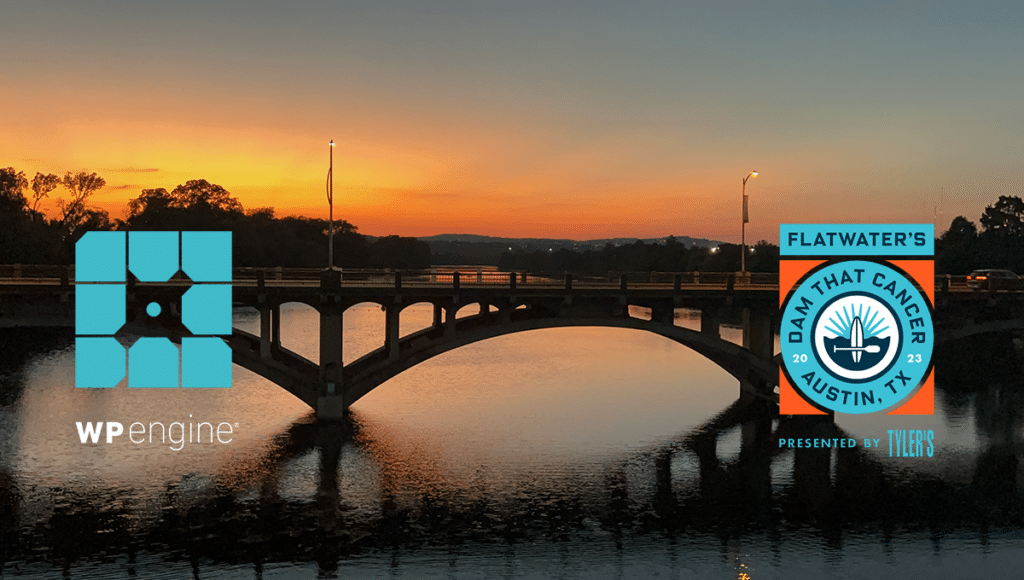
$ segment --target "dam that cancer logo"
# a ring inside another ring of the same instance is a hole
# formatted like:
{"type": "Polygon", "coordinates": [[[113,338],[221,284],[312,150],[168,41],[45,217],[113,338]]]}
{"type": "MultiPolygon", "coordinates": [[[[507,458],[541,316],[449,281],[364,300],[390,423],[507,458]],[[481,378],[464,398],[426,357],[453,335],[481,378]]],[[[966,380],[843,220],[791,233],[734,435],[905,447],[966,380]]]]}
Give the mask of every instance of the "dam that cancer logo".
{"type": "Polygon", "coordinates": [[[780,334],[784,370],[790,384],[822,408],[844,413],[860,414],[877,412],[892,408],[909,399],[929,374],[934,335],[929,302],[904,273],[882,262],[859,260],[838,260],[812,269],[802,278],[784,304],[780,334]]]}
{"type": "Polygon", "coordinates": [[[231,386],[232,361],[230,348],[221,337],[231,335],[232,291],[231,232],[88,232],[76,243],[75,290],[75,388],[112,388],[127,375],[129,388],[227,388],[231,386]],[[180,325],[180,349],[165,336],[141,336],[126,350],[114,335],[123,336],[129,309],[128,276],[133,276],[137,294],[149,283],[166,283],[174,279],[169,288],[183,290],[179,297],[156,299],[140,306],[132,315],[180,325]],[[175,311],[180,309],[180,320],[175,311]]]}

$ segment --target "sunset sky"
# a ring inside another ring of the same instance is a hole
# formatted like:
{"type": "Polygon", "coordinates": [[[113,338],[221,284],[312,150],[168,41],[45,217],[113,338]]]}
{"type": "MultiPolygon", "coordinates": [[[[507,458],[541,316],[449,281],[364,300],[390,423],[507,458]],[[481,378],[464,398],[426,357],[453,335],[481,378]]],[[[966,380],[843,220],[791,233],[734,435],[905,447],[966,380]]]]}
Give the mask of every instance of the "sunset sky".
{"type": "Polygon", "coordinates": [[[198,177],[223,185],[247,207],[274,206],[279,215],[327,216],[325,192],[329,139],[335,139],[335,213],[369,234],[427,235],[444,233],[585,238],[687,235],[739,241],[741,178],[755,168],[761,175],[746,186],[752,202],[747,240],[778,239],[779,222],[936,222],[939,233],[960,213],[973,220],[1001,194],[1024,196],[1024,10],[1018,2],[884,2],[651,2],[513,1],[219,2],[179,1],[64,2],[5,0],[0,8],[0,166],[35,172],[97,171],[108,183],[93,201],[118,217],[142,188],[172,187],[198,177]]]}

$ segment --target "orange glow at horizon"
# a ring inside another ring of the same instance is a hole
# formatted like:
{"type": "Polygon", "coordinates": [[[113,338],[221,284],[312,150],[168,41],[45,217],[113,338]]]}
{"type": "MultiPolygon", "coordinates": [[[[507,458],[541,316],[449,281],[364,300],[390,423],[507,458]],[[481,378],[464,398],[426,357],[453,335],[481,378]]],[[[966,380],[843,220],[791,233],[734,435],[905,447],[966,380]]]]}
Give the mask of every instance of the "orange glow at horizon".
{"type": "MultiPolygon", "coordinates": [[[[415,152],[412,147],[392,147],[357,139],[338,141],[334,151],[336,217],[347,220],[367,234],[430,235],[444,233],[471,233],[515,237],[565,237],[577,239],[608,237],[655,237],[672,234],[729,238],[733,221],[727,210],[719,217],[686,215],[696,208],[714,208],[714,193],[683,195],[684,190],[708,191],[721,184],[700,175],[651,177],[628,184],[594,181],[591,168],[600,166],[602,151],[579,151],[562,159],[545,160],[525,170],[495,170],[494,161],[481,154],[433,156],[415,152]]],[[[326,184],[329,144],[315,136],[260,130],[118,122],[71,123],[61,128],[65,154],[59,159],[46,159],[41,144],[0,142],[0,152],[10,159],[15,148],[32,156],[12,165],[30,178],[37,172],[96,171],[108,184],[91,198],[91,205],[108,211],[112,218],[124,218],[128,202],[150,187],[170,189],[191,179],[204,179],[226,187],[246,208],[273,207],[279,216],[327,217],[326,184]]],[[[53,217],[63,190],[58,187],[40,207],[53,217]]],[[[497,147],[496,159],[509,154],[509,143],[497,147]]]]}
{"type": "MultiPolygon", "coordinates": [[[[738,242],[740,201],[738,162],[701,159],[679,164],[651,163],[619,152],[607,144],[568,151],[515,159],[516,151],[530,150],[531,138],[510,138],[494,144],[478,138],[461,143],[395,145],[357,135],[334,146],[335,217],[351,222],[364,234],[418,236],[457,232],[510,237],[542,237],[583,239],[683,235],[738,242]],[[647,167],[643,176],[631,175],[630,163],[647,167]]],[[[321,136],[280,130],[106,121],[68,123],[60,128],[62,151],[60,158],[47,158],[45,143],[28,135],[0,138],[0,155],[31,177],[37,172],[96,171],[108,184],[93,196],[91,204],[109,212],[112,218],[124,217],[128,201],[150,187],[171,189],[191,179],[204,179],[226,187],[248,210],[272,206],[279,216],[327,217],[326,186],[329,146],[321,136]]],[[[809,172],[802,161],[784,156],[767,156],[773,166],[769,178],[746,185],[751,207],[748,239],[777,241],[778,222],[820,220],[808,214],[823,198],[814,188],[800,185],[801,180],[820,182],[820,176],[809,172]]],[[[849,200],[842,217],[832,209],[833,221],[880,221],[877,213],[892,208],[878,188],[863,190],[852,184],[824,183],[830,198],[849,200]]],[[[62,189],[56,189],[41,207],[53,217],[62,189]]]]}
{"type": "MultiPolygon", "coordinates": [[[[30,179],[37,172],[96,171],[108,184],[90,200],[115,218],[124,217],[128,201],[147,188],[173,188],[191,179],[205,179],[226,188],[248,209],[273,206],[278,216],[327,217],[326,182],[330,148],[325,134],[334,133],[335,217],[351,222],[364,234],[425,236],[445,233],[584,239],[678,235],[739,242],[742,177],[753,164],[767,177],[747,184],[751,220],[747,227],[748,240],[777,241],[778,223],[801,221],[931,221],[930,187],[915,183],[913,172],[861,171],[858,183],[836,179],[835,163],[867,155],[854,144],[833,143],[806,150],[765,149],[755,154],[736,155],[727,150],[731,141],[688,150],[665,135],[648,136],[642,149],[625,146],[617,133],[584,143],[559,143],[553,127],[540,127],[534,132],[507,122],[484,131],[469,125],[442,132],[430,120],[346,123],[349,132],[313,130],[310,118],[291,128],[278,121],[254,127],[244,121],[257,112],[244,109],[219,121],[190,119],[171,107],[156,109],[157,122],[132,109],[125,115],[87,103],[41,125],[24,124],[0,136],[0,165],[23,170],[30,179]],[[894,207],[890,200],[898,191],[906,200],[923,199],[894,207]]],[[[963,199],[965,210],[951,209],[936,230],[940,233],[953,215],[979,213],[983,205],[963,199]]],[[[52,217],[63,191],[60,187],[41,206],[52,217]]],[[[925,159],[910,165],[928,167],[925,159]]]]}

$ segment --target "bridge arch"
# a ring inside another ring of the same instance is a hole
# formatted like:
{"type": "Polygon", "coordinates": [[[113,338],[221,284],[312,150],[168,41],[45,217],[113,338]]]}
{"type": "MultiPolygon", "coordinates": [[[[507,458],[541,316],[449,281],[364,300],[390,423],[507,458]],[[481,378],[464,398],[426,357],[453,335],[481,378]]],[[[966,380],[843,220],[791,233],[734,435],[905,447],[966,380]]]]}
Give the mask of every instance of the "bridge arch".
{"type": "Polygon", "coordinates": [[[486,306],[488,313],[498,312],[499,310],[495,305],[482,301],[475,302],[468,302],[457,307],[455,314],[455,318],[459,320],[470,318],[481,313],[486,306]]]}
{"type": "Polygon", "coordinates": [[[513,316],[530,311],[512,310],[510,319],[496,325],[479,315],[458,320],[457,332],[446,336],[441,329],[428,328],[403,337],[400,341],[397,357],[382,347],[345,366],[345,405],[349,406],[385,382],[420,363],[452,350],[477,342],[504,335],[540,329],[574,327],[599,327],[632,329],[652,332],[687,347],[708,359],[740,381],[765,386],[777,382],[777,369],[772,361],[763,360],[749,350],[719,337],[682,327],[628,317],[547,317],[513,316]]]}
{"type": "Polygon", "coordinates": [[[399,336],[406,335],[441,324],[444,318],[444,306],[437,301],[421,299],[414,302],[402,303],[397,305],[399,312],[399,336]],[[420,314],[415,311],[420,309],[430,309],[431,313],[424,312],[420,314]]]}
{"type": "Polygon", "coordinates": [[[366,297],[354,302],[345,303],[343,307],[343,312],[347,312],[358,307],[362,307],[367,305],[371,305],[375,307],[379,310],[383,311],[390,305],[385,299],[377,299],[370,297],[366,297]]]}

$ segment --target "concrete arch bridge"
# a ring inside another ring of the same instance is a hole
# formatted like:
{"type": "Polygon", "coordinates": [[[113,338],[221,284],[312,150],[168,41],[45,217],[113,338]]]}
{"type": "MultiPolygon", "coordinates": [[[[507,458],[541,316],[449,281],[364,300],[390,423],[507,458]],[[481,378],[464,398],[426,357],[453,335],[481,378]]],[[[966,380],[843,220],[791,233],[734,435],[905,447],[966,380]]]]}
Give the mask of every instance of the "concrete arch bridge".
{"type": "MultiPolygon", "coordinates": [[[[321,418],[343,417],[351,405],[386,381],[424,361],[462,346],[502,335],[545,328],[595,326],[641,330],[658,334],[700,353],[738,380],[741,396],[777,401],[778,357],[773,354],[779,314],[777,276],[683,273],[582,277],[569,274],[557,277],[453,269],[414,272],[286,269],[236,270],[232,281],[234,302],[256,308],[260,314],[260,333],[254,334],[234,329],[228,340],[233,362],[270,380],[313,407],[321,418]],[[365,302],[378,304],[386,311],[383,346],[348,364],[343,364],[343,318],[348,307],[365,302]],[[280,305],[292,302],[307,304],[319,312],[319,361],[312,361],[281,347],[280,305]],[[433,305],[433,322],[429,327],[401,337],[399,321],[403,309],[422,302],[433,305]],[[678,308],[700,310],[700,331],[675,325],[674,312],[678,308]],[[722,339],[719,328],[725,320],[741,321],[742,344],[722,339]],[[650,309],[650,320],[630,316],[630,306],[650,309]],[[458,319],[457,311],[468,306],[477,312],[458,319]]],[[[71,268],[0,267],[0,327],[29,326],[74,326],[75,285],[71,268]]],[[[1024,291],[971,291],[961,280],[945,277],[936,280],[935,321],[938,345],[989,332],[1024,331],[1024,291]]],[[[188,334],[180,322],[164,318],[157,329],[130,320],[142,321],[145,305],[153,301],[170,306],[170,312],[180,312],[180,298],[190,281],[175,278],[165,283],[128,283],[128,318],[132,333],[180,337],[188,334]]]]}

